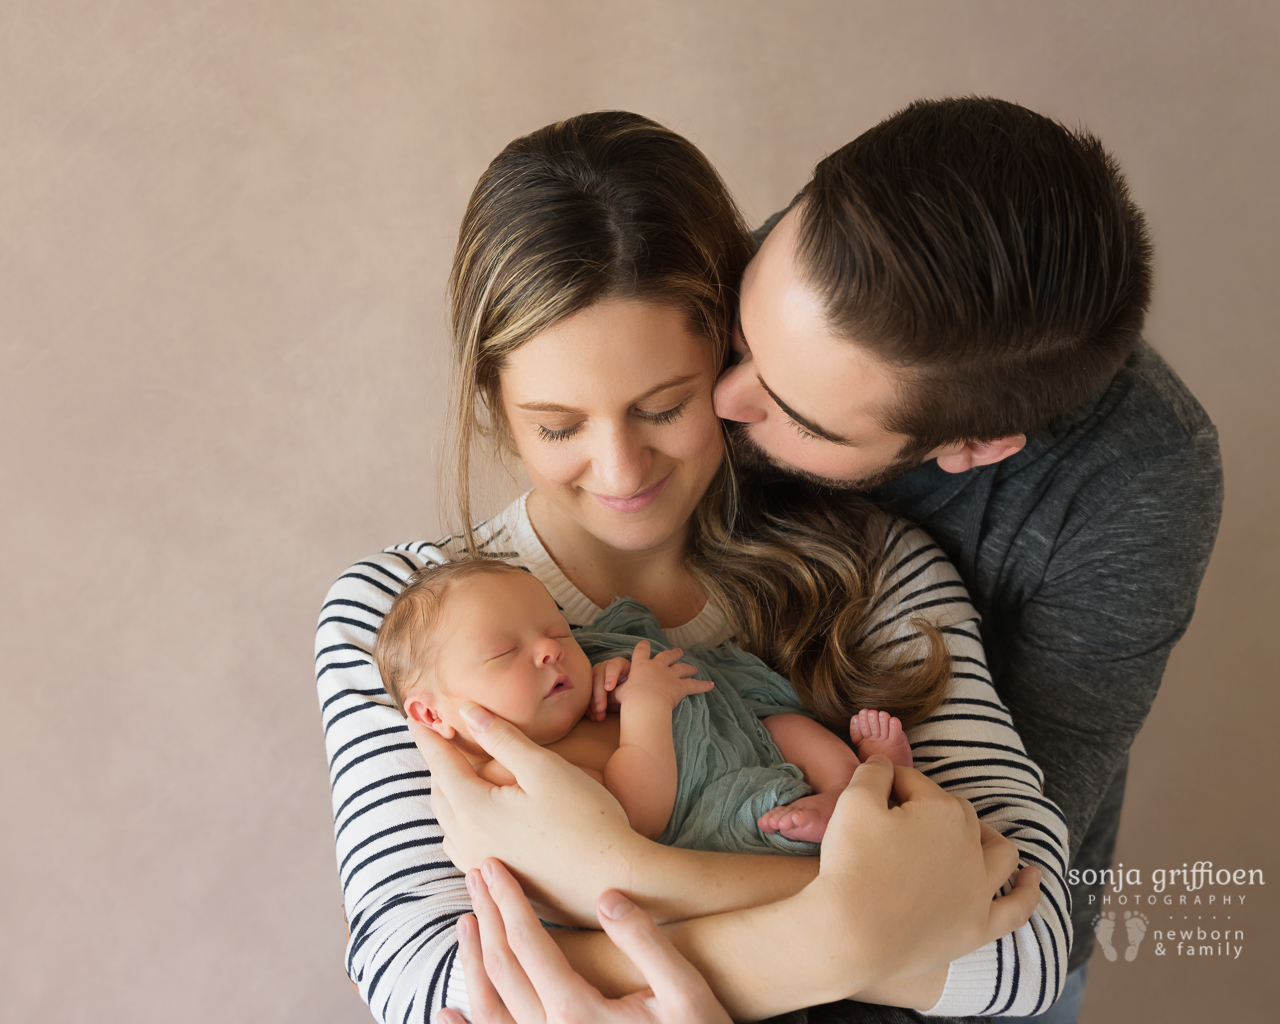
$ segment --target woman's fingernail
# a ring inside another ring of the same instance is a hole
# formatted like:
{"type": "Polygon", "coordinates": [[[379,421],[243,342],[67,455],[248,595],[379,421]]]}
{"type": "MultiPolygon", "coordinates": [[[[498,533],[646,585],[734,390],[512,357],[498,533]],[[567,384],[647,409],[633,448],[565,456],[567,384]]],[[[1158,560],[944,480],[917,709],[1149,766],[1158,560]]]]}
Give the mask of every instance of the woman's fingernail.
{"type": "Polygon", "coordinates": [[[457,936],[459,940],[465,940],[468,936],[470,923],[467,916],[462,916],[456,923],[455,927],[457,936]]]}
{"type": "Polygon", "coordinates": [[[459,707],[459,712],[470,727],[475,731],[484,732],[493,723],[495,716],[485,708],[473,702],[467,702],[459,707]]]}
{"type": "Polygon", "coordinates": [[[465,877],[465,883],[468,891],[474,898],[476,884],[475,871],[467,871],[465,877]]]}
{"type": "Polygon", "coordinates": [[[635,909],[635,905],[619,892],[611,891],[602,895],[598,904],[601,911],[604,915],[613,920],[619,920],[628,915],[635,909]]]}
{"type": "Polygon", "coordinates": [[[486,884],[492,884],[493,880],[493,867],[487,862],[482,865],[480,870],[486,884]]]}

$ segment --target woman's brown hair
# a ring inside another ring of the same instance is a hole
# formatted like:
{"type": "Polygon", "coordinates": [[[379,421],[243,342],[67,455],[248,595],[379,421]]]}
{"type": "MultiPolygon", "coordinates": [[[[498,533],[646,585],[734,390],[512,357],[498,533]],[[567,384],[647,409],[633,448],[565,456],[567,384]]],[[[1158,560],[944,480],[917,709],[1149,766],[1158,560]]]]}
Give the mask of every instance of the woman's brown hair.
{"type": "MultiPolygon", "coordinates": [[[[681,136],[638,114],[609,111],[584,114],[545,127],[510,143],[481,175],[464,215],[450,280],[452,338],[457,375],[451,419],[455,443],[455,484],[465,548],[478,555],[472,515],[472,451],[481,436],[503,451],[512,448],[500,401],[500,373],[509,354],[556,323],[608,297],[667,303],[683,311],[692,329],[711,344],[717,365],[725,365],[737,301],[737,284],[753,251],[744,221],[718,174],[699,150],[681,136]]],[[[926,717],[942,699],[951,666],[937,631],[920,622],[921,645],[882,645],[868,634],[884,571],[889,518],[873,506],[816,496],[810,501],[777,503],[767,515],[755,501],[741,502],[731,460],[725,462],[695,514],[688,555],[689,569],[730,619],[737,643],[789,677],[807,706],[833,726],[845,726],[857,709],[873,706],[898,713],[907,726],[926,717]]]]}

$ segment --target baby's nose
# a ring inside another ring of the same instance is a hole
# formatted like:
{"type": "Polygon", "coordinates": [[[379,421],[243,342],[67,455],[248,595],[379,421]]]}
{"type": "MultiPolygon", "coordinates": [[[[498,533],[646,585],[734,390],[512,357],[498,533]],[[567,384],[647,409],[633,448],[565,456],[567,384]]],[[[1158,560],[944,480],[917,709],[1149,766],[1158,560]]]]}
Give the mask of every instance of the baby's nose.
{"type": "Polygon", "coordinates": [[[558,642],[553,639],[549,638],[540,646],[537,657],[537,661],[540,665],[557,662],[560,658],[562,654],[562,648],[558,642]]]}

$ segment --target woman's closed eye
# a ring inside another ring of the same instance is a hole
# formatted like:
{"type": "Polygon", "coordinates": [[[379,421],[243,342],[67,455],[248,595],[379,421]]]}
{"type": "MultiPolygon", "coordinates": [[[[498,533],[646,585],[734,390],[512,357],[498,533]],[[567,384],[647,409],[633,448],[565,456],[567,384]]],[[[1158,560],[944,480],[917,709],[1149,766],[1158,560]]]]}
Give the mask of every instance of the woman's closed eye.
{"type": "Polygon", "coordinates": [[[657,425],[664,425],[673,421],[680,416],[684,410],[686,402],[682,402],[675,406],[662,412],[652,413],[646,412],[642,410],[637,410],[638,415],[650,423],[657,425]]]}
{"type": "Polygon", "coordinates": [[[568,440],[579,432],[583,424],[579,422],[567,427],[556,429],[550,428],[540,424],[536,427],[540,438],[547,441],[559,441],[568,440]]]}
{"type": "MultiPolygon", "coordinates": [[[[537,425],[538,436],[543,440],[553,442],[569,440],[582,430],[584,423],[582,421],[562,428],[553,428],[541,424],[537,425]]],[[[671,423],[679,417],[685,409],[686,401],[682,401],[678,405],[659,412],[649,412],[642,410],[636,410],[635,414],[648,423],[656,425],[663,425],[671,423]]]]}

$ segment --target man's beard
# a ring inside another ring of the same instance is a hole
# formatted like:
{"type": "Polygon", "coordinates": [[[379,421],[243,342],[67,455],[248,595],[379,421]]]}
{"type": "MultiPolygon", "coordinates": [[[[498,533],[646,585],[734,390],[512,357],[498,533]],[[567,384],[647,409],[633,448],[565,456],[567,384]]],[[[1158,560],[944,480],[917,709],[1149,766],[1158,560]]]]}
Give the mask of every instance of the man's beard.
{"type": "Polygon", "coordinates": [[[925,459],[917,455],[899,457],[878,471],[853,480],[844,480],[828,477],[791,466],[778,460],[764,449],[750,436],[748,424],[736,421],[724,421],[727,429],[730,447],[730,456],[737,467],[766,482],[790,482],[802,483],[821,490],[839,492],[867,492],[888,482],[921,465],[925,459]]]}

